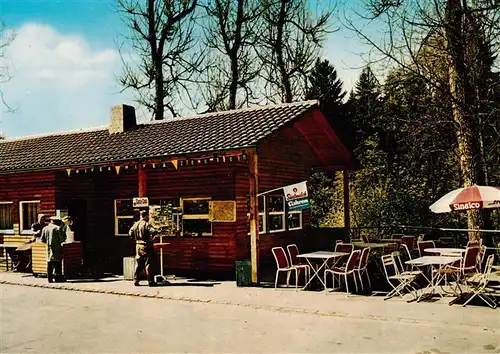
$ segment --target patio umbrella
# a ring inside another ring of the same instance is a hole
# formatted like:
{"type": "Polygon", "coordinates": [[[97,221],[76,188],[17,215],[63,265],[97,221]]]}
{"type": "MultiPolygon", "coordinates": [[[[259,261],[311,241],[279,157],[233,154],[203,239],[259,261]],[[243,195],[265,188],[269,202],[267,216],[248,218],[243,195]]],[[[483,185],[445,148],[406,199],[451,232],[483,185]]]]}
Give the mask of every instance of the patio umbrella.
{"type": "Polygon", "coordinates": [[[444,213],[454,211],[489,208],[496,208],[500,207],[500,187],[483,186],[473,185],[473,186],[457,189],[448,193],[430,206],[430,210],[435,213],[444,213]]]}

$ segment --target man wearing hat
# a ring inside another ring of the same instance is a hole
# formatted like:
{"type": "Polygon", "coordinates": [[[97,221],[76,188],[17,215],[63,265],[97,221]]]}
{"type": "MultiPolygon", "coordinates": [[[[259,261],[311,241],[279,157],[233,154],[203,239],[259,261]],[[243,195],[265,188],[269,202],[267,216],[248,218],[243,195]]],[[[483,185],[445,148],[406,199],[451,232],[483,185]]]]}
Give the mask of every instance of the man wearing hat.
{"type": "Polygon", "coordinates": [[[136,267],[134,275],[134,286],[139,286],[140,276],[143,270],[146,269],[148,277],[149,286],[156,286],[154,279],[156,269],[155,259],[156,255],[154,250],[153,243],[156,238],[155,234],[157,231],[149,222],[149,215],[148,211],[141,211],[141,219],[134,224],[129,231],[129,236],[134,238],[136,242],[136,267]]]}
{"type": "Polygon", "coordinates": [[[65,236],[60,228],[61,224],[61,219],[55,215],[50,218],[50,223],[42,229],[41,241],[47,244],[47,275],[49,283],[54,281],[54,272],[56,281],[63,281],[62,276],[62,266],[63,248],[62,244],[65,240],[65,236]]]}

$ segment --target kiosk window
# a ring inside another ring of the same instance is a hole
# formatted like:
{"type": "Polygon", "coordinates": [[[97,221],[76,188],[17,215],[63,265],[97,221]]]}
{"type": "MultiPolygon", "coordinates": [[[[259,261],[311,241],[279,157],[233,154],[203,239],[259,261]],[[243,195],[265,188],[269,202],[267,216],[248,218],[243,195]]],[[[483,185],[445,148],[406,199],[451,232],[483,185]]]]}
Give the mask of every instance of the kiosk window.
{"type": "Polygon", "coordinates": [[[0,202],[0,231],[11,231],[13,230],[13,226],[12,209],[13,203],[11,202],[0,202]]]}
{"type": "Polygon", "coordinates": [[[128,236],[129,229],[131,228],[135,221],[134,216],[133,199],[118,199],[114,201],[115,205],[115,236],[128,236]]]}
{"type": "Polygon", "coordinates": [[[40,201],[21,201],[20,204],[20,222],[21,232],[30,232],[31,228],[31,225],[37,221],[37,217],[40,212],[40,201]]]}
{"type": "Polygon", "coordinates": [[[182,219],[182,234],[185,236],[212,236],[212,224],[209,220],[209,204],[210,198],[183,198],[181,201],[181,207],[183,212],[182,219]]]}

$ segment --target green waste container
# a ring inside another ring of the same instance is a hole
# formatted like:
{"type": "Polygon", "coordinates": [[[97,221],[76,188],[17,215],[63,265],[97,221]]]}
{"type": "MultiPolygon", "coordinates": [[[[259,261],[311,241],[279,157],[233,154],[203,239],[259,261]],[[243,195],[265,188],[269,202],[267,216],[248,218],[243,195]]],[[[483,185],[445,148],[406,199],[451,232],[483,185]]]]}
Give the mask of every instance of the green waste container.
{"type": "Polygon", "coordinates": [[[247,287],[252,285],[252,281],[251,280],[252,276],[251,265],[251,261],[249,260],[242,260],[240,261],[236,261],[235,263],[236,275],[236,280],[237,286],[242,287],[247,287]]]}

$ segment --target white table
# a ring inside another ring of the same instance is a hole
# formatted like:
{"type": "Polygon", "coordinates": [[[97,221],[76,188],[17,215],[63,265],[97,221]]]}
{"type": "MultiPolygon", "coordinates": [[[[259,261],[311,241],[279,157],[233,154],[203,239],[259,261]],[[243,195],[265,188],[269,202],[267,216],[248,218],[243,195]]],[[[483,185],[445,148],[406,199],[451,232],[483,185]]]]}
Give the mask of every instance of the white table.
{"type": "MultiPolygon", "coordinates": [[[[424,288],[420,296],[418,297],[417,302],[421,300],[424,295],[429,295],[434,293],[441,280],[444,279],[445,275],[440,275],[439,270],[445,266],[453,263],[457,261],[461,260],[461,256],[457,255],[456,257],[444,256],[425,256],[410,260],[409,260],[404,263],[420,267],[431,267],[435,268],[435,272],[431,272],[431,278],[428,286],[424,288]]],[[[438,293],[438,295],[442,297],[442,295],[438,293]]]]}
{"type": "Polygon", "coordinates": [[[349,255],[349,253],[341,252],[318,251],[304,254],[300,254],[296,257],[304,258],[311,268],[314,273],[312,277],[310,277],[309,281],[305,284],[304,289],[308,286],[315,277],[318,278],[325,288],[326,286],[322,278],[319,273],[324,268],[325,268],[329,260],[349,255]],[[316,260],[323,261],[320,267],[315,268],[311,263],[311,260],[315,261],[316,260]]]}
{"type": "Polygon", "coordinates": [[[424,252],[431,253],[437,253],[441,255],[451,255],[449,256],[456,254],[459,256],[463,253],[465,253],[466,249],[458,248],[428,248],[424,249],[424,252]]]}

